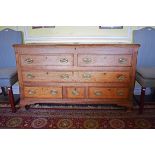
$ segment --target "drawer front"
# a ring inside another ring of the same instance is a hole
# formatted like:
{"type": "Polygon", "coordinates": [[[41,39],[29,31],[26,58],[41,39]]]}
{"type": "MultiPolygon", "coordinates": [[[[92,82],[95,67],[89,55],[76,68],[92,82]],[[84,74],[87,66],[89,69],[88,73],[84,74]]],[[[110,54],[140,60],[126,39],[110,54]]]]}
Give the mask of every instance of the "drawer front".
{"type": "Polygon", "coordinates": [[[131,55],[97,55],[93,54],[95,55],[91,54],[93,55],[85,54],[79,54],[78,57],[78,66],[131,66],[131,55]]]}
{"type": "Polygon", "coordinates": [[[51,71],[41,72],[31,71],[27,72],[29,71],[24,71],[23,73],[22,71],[23,81],[29,81],[40,82],[38,81],[43,82],[72,82],[73,80],[73,72],[49,72],[51,71]]]}
{"type": "Polygon", "coordinates": [[[108,98],[106,99],[111,98],[115,98],[113,99],[117,98],[115,99],[124,98],[128,98],[129,94],[129,92],[128,88],[106,88],[94,87],[90,87],[88,91],[88,94],[89,98],[106,98],[104,99],[108,98]]]}
{"type": "Polygon", "coordinates": [[[78,78],[79,82],[126,82],[126,83],[130,81],[130,73],[128,72],[78,72],[78,78]]]}
{"type": "Polygon", "coordinates": [[[62,87],[24,87],[24,95],[25,97],[34,98],[62,98],[62,87]]]}
{"type": "Polygon", "coordinates": [[[67,87],[66,90],[66,98],[79,99],[85,98],[85,88],[83,87],[67,87]]]}
{"type": "Polygon", "coordinates": [[[24,66],[28,66],[37,65],[35,66],[41,65],[45,65],[60,66],[73,66],[73,54],[58,54],[54,55],[21,55],[21,65],[24,66]]]}

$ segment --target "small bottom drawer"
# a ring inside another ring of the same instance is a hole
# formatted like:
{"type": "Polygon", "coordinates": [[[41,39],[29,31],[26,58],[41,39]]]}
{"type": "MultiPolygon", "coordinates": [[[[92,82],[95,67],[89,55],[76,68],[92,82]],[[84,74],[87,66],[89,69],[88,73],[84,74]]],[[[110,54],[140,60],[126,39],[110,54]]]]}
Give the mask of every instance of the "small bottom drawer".
{"type": "Polygon", "coordinates": [[[104,99],[109,98],[113,98],[111,99],[116,98],[128,98],[129,94],[129,92],[128,88],[108,88],[94,87],[90,87],[88,90],[88,97],[91,98],[106,98],[104,99]]]}
{"type": "Polygon", "coordinates": [[[86,94],[85,96],[85,88],[83,87],[67,87],[66,90],[66,98],[79,99],[85,98],[86,94]]]}
{"type": "Polygon", "coordinates": [[[25,97],[36,98],[62,98],[62,87],[55,87],[51,86],[53,87],[24,87],[24,95],[25,97]]]}

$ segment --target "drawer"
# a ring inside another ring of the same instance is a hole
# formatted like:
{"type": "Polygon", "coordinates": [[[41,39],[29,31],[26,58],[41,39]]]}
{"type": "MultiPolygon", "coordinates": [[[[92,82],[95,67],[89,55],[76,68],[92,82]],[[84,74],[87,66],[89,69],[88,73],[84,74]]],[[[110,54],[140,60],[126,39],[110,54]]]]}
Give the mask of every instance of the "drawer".
{"type": "Polygon", "coordinates": [[[93,55],[87,54],[79,54],[78,57],[78,66],[131,66],[131,57],[133,56],[129,55],[103,55],[91,54],[93,55]]]}
{"type": "Polygon", "coordinates": [[[36,98],[62,98],[62,87],[55,87],[51,86],[53,87],[24,87],[24,95],[25,97],[36,98]]]}
{"type": "Polygon", "coordinates": [[[23,81],[27,81],[42,82],[72,82],[73,80],[73,72],[54,72],[48,71],[44,72],[40,71],[41,72],[37,71],[39,72],[35,71],[24,71],[22,72],[23,80],[23,81]]]}
{"type": "Polygon", "coordinates": [[[107,72],[78,72],[78,78],[79,82],[103,82],[101,83],[106,82],[126,82],[126,83],[130,81],[130,73],[128,72],[109,72],[105,71],[107,72]]]}
{"type": "Polygon", "coordinates": [[[61,66],[73,66],[73,54],[55,54],[51,55],[21,55],[21,65],[24,66],[43,65],[61,66]]]}
{"type": "Polygon", "coordinates": [[[86,94],[85,96],[85,88],[83,87],[67,87],[66,90],[66,98],[79,99],[85,98],[86,94]]]}
{"type": "Polygon", "coordinates": [[[89,98],[106,98],[104,99],[108,98],[106,99],[111,98],[117,98],[115,99],[124,98],[128,98],[129,92],[128,88],[110,88],[94,87],[89,87],[88,92],[88,93],[89,98]]]}

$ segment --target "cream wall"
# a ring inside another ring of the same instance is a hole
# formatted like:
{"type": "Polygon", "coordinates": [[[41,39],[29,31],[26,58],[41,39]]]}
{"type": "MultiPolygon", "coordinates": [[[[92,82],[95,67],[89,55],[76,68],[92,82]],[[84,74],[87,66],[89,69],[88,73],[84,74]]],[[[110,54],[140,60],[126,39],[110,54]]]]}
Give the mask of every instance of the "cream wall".
{"type": "MultiPolygon", "coordinates": [[[[34,29],[33,30],[31,26],[11,26],[8,28],[11,28],[15,30],[18,30],[23,31],[24,41],[25,43],[40,42],[50,42],[73,43],[112,43],[110,42],[117,43],[131,43],[132,41],[132,34],[133,30],[141,28],[142,27],[134,26],[124,26],[123,29],[99,29],[99,27],[97,26],[57,26],[54,28],[50,28],[34,29]]],[[[8,27],[7,26],[0,26],[0,30],[1,30],[8,27]]]]}

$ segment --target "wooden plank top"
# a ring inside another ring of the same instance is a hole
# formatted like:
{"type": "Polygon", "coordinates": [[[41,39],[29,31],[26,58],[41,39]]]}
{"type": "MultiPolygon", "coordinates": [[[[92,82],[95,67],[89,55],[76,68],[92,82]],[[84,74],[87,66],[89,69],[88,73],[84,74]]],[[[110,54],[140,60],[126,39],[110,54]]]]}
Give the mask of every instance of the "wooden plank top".
{"type": "Polygon", "coordinates": [[[94,46],[98,46],[111,47],[111,46],[114,47],[138,47],[136,48],[140,47],[140,44],[131,44],[133,43],[129,44],[119,43],[118,44],[114,43],[113,44],[111,43],[107,44],[106,42],[106,44],[100,43],[96,44],[98,43],[89,43],[91,44],[87,43],[88,44],[84,43],[28,43],[26,44],[14,44],[13,47],[34,47],[38,46],[36,47],[47,46],[92,46],[90,47],[94,46]]]}

